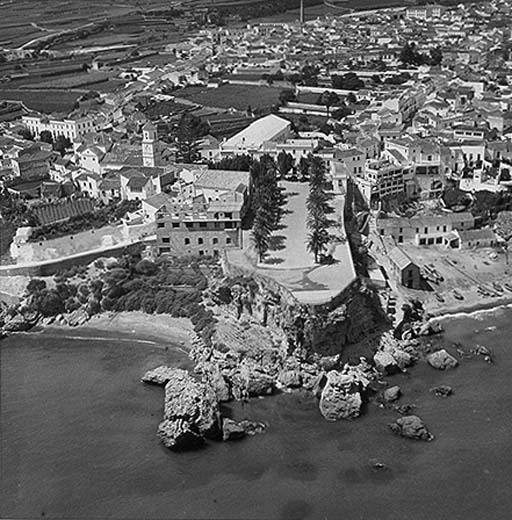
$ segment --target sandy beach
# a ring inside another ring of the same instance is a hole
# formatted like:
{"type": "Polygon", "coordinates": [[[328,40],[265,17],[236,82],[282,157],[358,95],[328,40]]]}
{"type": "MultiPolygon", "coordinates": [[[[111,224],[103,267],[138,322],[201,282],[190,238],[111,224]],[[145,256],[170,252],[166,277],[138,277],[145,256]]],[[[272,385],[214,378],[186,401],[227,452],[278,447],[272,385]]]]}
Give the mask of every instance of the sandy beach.
{"type": "Polygon", "coordinates": [[[154,315],[145,313],[140,311],[131,311],[129,312],[120,312],[116,313],[112,312],[104,313],[94,316],[82,326],[74,327],[63,325],[51,325],[45,326],[45,330],[59,329],[73,330],[78,331],[82,329],[89,329],[135,335],[140,338],[156,339],[160,341],[167,341],[181,344],[184,348],[188,348],[190,341],[190,334],[193,330],[193,326],[191,322],[188,318],[175,318],[169,315],[163,314],[154,315]]]}

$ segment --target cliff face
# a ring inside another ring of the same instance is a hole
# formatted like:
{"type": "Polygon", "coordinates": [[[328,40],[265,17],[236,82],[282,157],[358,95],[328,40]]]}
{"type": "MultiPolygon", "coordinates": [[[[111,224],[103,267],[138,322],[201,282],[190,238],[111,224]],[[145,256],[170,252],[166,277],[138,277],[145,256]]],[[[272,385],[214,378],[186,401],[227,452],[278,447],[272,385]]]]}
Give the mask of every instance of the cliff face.
{"type": "MultiPolygon", "coordinates": [[[[356,343],[376,330],[385,321],[376,296],[369,288],[358,283],[351,286],[332,303],[322,306],[313,306],[301,305],[284,290],[280,291],[279,286],[268,284],[262,279],[239,278],[224,280],[221,285],[226,304],[221,306],[239,321],[245,317],[258,322],[266,333],[259,336],[261,345],[269,331],[284,333],[289,353],[296,351],[302,352],[303,357],[313,354],[324,356],[339,354],[345,346],[356,343]]],[[[219,285],[212,292],[219,292],[219,285]]]]}

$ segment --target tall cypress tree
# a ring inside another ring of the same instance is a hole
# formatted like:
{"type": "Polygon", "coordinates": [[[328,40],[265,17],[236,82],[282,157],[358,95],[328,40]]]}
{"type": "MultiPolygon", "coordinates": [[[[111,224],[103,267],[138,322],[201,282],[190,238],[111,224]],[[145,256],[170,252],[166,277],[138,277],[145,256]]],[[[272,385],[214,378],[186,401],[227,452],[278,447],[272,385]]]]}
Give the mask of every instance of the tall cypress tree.
{"type": "Polygon", "coordinates": [[[310,162],[310,179],[309,184],[310,190],[306,204],[308,214],[307,219],[307,226],[309,230],[307,246],[308,250],[314,254],[315,263],[318,263],[320,253],[325,251],[330,240],[329,229],[331,222],[328,216],[332,209],[329,203],[332,197],[327,188],[326,172],[324,162],[319,157],[313,157],[310,162]]]}

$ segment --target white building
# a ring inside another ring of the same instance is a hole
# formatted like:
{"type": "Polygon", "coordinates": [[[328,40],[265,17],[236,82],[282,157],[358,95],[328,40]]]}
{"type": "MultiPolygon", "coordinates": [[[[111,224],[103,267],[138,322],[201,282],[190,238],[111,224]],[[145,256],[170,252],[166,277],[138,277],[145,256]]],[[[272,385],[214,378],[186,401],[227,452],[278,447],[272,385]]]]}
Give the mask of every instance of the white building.
{"type": "Polygon", "coordinates": [[[22,121],[36,138],[44,131],[50,132],[54,140],[60,136],[66,137],[71,141],[90,132],[98,130],[96,123],[92,118],[86,117],[82,117],[74,119],[67,119],[49,118],[45,116],[35,115],[22,116],[22,121]]]}

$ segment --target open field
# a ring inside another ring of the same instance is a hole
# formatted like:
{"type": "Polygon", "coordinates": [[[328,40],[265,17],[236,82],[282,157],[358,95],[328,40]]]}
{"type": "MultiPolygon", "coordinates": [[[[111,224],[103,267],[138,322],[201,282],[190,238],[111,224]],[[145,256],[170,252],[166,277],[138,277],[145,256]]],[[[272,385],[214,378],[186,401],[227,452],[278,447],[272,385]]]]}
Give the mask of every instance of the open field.
{"type": "Polygon", "coordinates": [[[0,100],[10,100],[23,102],[28,108],[45,113],[60,112],[70,112],[73,108],[74,104],[83,93],[74,91],[64,90],[34,90],[18,89],[14,90],[4,89],[0,89],[0,100]]]}
{"type": "Polygon", "coordinates": [[[177,98],[182,98],[206,106],[224,108],[235,108],[239,110],[246,110],[249,105],[253,109],[269,109],[270,106],[277,103],[281,89],[265,86],[243,85],[236,85],[226,84],[217,88],[195,87],[188,87],[175,92],[177,98]]]}

